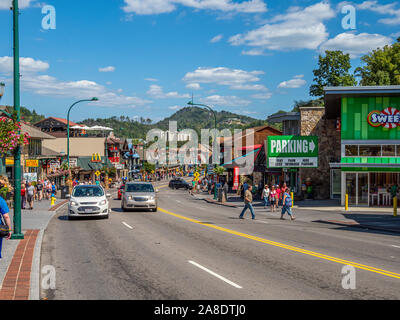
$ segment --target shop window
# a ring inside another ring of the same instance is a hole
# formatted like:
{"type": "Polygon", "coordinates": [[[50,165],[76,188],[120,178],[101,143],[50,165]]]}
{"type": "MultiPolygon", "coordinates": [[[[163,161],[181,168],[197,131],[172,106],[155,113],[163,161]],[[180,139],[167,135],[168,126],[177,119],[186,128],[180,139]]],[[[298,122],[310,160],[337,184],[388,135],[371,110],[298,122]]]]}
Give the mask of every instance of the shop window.
{"type": "Polygon", "coordinates": [[[394,145],[383,145],[382,148],[382,156],[385,157],[395,157],[396,155],[396,146],[394,145]]]}
{"type": "Polygon", "coordinates": [[[360,145],[359,148],[359,156],[364,157],[381,157],[381,146],[379,145],[373,146],[375,145],[360,145]]]}
{"type": "Polygon", "coordinates": [[[358,156],[358,145],[346,145],[345,148],[345,156],[349,156],[350,157],[354,156],[358,156]]]}

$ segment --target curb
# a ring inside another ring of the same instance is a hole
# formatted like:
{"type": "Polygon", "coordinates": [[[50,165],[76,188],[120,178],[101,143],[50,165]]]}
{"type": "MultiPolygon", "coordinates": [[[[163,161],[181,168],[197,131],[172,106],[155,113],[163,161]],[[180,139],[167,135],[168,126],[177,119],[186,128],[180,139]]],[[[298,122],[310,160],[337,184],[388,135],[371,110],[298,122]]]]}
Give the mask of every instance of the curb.
{"type": "Polygon", "coordinates": [[[217,204],[215,205],[220,205],[233,208],[238,208],[238,206],[236,205],[224,203],[217,202],[216,200],[204,199],[202,199],[208,203],[217,204]]]}
{"type": "Polygon", "coordinates": [[[70,200],[66,199],[57,204],[51,207],[48,211],[55,211],[70,200]]]}
{"type": "Polygon", "coordinates": [[[393,229],[382,227],[366,225],[361,224],[354,222],[344,223],[346,222],[338,222],[323,220],[314,220],[316,221],[311,221],[313,222],[329,224],[334,225],[349,227],[353,227],[363,229],[367,229],[380,231],[384,231],[394,233],[399,233],[400,235],[400,229],[393,229]]]}
{"type": "MultiPolygon", "coordinates": [[[[47,228],[47,224],[43,229],[41,229],[37,237],[33,255],[33,259],[32,263],[31,274],[30,285],[29,300],[40,300],[40,278],[41,270],[40,272],[41,254],[41,250],[44,233],[47,228]]],[[[51,211],[56,211],[69,201],[67,199],[54,206],[48,210],[51,211]]],[[[55,216],[53,214],[52,218],[55,216]]],[[[50,222],[51,218],[49,221],[50,222]]]]}

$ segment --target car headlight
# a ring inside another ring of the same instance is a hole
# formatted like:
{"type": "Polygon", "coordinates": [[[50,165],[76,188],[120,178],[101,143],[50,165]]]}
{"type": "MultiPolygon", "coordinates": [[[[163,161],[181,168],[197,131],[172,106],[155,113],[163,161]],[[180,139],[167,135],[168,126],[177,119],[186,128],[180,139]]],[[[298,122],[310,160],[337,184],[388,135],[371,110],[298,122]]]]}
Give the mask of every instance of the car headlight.
{"type": "Polygon", "coordinates": [[[128,196],[128,200],[132,200],[132,196],[128,196]]]}
{"type": "Polygon", "coordinates": [[[149,200],[154,200],[155,198],[155,196],[149,196],[149,200]]]}
{"type": "Polygon", "coordinates": [[[75,201],[71,201],[70,204],[72,206],[78,206],[79,204],[79,203],[75,201]]]}
{"type": "Polygon", "coordinates": [[[105,205],[107,202],[107,200],[103,200],[98,204],[101,205],[105,205]]]}

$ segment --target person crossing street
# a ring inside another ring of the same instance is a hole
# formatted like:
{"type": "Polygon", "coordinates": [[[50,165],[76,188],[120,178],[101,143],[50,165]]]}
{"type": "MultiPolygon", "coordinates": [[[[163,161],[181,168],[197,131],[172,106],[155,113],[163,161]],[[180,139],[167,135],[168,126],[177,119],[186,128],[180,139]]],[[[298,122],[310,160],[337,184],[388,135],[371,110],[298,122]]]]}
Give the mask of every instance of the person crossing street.
{"type": "Polygon", "coordinates": [[[291,220],[295,220],[294,214],[292,212],[292,208],[291,210],[292,204],[292,199],[290,193],[290,189],[288,188],[287,187],[283,195],[282,207],[281,216],[280,220],[284,220],[284,214],[287,212],[291,219],[291,220]]]}
{"type": "Polygon", "coordinates": [[[245,206],[239,217],[239,219],[243,219],[243,216],[246,210],[249,209],[251,213],[253,221],[255,219],[255,215],[253,205],[252,207],[253,198],[252,191],[252,187],[250,184],[244,194],[244,200],[245,206]]]}

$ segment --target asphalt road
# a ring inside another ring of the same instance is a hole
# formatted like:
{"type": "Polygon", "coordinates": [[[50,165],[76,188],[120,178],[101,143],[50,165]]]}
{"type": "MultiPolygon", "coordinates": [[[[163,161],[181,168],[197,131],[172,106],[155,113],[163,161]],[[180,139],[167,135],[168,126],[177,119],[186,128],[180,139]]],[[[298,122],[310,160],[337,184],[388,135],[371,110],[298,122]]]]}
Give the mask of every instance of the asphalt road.
{"type": "Polygon", "coordinates": [[[279,220],[280,213],[272,214],[262,209],[256,212],[257,220],[251,220],[249,211],[245,220],[238,220],[240,209],[223,207],[197,200],[184,191],[160,187],[158,212],[121,212],[119,200],[111,200],[112,213],[109,220],[96,220],[90,219],[71,221],[66,220],[66,209],[59,212],[50,222],[43,239],[41,265],[53,265],[56,270],[56,290],[41,290],[41,298],[52,299],[163,299],[215,299],[219,300],[260,299],[400,299],[400,236],[339,228],[334,226],[300,221],[279,220]],[[350,262],[355,266],[355,289],[344,289],[342,285],[342,268],[350,262]]]}

